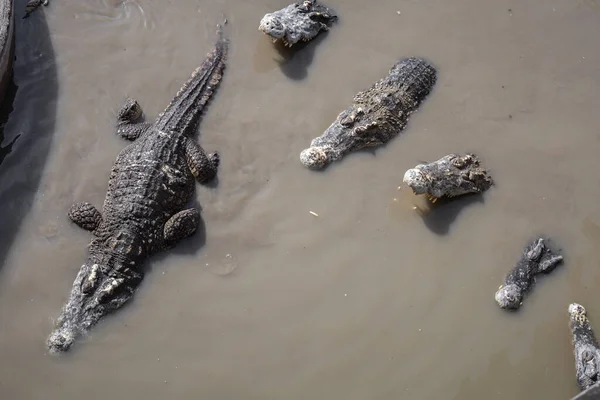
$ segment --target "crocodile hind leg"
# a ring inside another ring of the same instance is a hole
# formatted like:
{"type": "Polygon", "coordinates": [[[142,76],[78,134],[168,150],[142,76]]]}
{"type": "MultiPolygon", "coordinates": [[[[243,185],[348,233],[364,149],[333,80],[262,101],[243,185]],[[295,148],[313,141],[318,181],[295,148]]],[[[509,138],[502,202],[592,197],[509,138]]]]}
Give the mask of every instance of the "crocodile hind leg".
{"type": "Polygon", "coordinates": [[[218,153],[207,154],[201,146],[189,137],[186,147],[186,153],[188,165],[195,178],[201,183],[206,183],[212,180],[216,176],[220,159],[218,153]]]}
{"type": "Polygon", "coordinates": [[[141,118],[143,111],[138,102],[132,98],[127,98],[127,99],[119,111],[117,117],[117,134],[127,140],[133,141],[142,135],[152,124],[144,122],[136,122],[141,118]]]}
{"type": "Polygon", "coordinates": [[[80,202],[72,205],[68,212],[69,219],[81,228],[90,231],[90,232],[96,230],[102,221],[102,216],[99,210],[89,203],[85,202],[80,202]]]}
{"type": "Polygon", "coordinates": [[[197,209],[193,208],[183,210],[175,214],[165,223],[164,230],[164,240],[168,246],[172,246],[181,240],[193,235],[196,231],[200,222],[200,215],[197,209]]]}

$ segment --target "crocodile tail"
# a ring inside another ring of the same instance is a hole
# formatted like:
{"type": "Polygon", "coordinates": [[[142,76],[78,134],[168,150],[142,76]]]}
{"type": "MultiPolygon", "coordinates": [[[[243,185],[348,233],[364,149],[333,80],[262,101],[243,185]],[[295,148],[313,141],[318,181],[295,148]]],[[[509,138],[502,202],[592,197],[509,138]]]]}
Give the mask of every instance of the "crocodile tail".
{"type": "Polygon", "coordinates": [[[158,116],[156,124],[158,129],[168,132],[175,131],[188,135],[193,133],[204,109],[222,79],[222,74],[225,68],[229,41],[224,37],[222,25],[217,24],[217,39],[213,48],[207,55],[205,60],[192,74],[177,93],[167,108],[158,116]]]}

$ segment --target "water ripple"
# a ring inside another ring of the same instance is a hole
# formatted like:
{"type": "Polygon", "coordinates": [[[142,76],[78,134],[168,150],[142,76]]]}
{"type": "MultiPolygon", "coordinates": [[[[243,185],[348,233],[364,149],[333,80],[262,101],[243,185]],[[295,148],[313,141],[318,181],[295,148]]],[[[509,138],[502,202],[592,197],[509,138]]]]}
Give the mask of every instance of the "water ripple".
{"type": "Polygon", "coordinates": [[[75,19],[92,20],[100,20],[118,22],[128,22],[135,21],[140,23],[140,25],[147,29],[154,29],[156,25],[156,16],[142,5],[138,0],[102,0],[92,5],[82,6],[83,10],[75,14],[75,19]]]}

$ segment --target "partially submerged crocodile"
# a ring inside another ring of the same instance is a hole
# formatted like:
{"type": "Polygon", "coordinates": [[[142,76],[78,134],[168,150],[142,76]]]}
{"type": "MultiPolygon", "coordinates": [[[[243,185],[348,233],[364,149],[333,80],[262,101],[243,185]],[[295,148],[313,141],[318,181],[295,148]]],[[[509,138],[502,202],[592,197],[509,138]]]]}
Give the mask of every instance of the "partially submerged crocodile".
{"type": "Polygon", "coordinates": [[[137,122],[143,112],[137,101],[129,98],[119,112],[117,133],[123,138],[134,141],[120,152],[112,169],[102,213],[89,203],[75,203],[68,212],[69,218],[80,227],[93,232],[95,236],[89,246],[88,257],[77,275],[67,302],[47,343],[51,352],[67,351],[80,334],[84,334],[104,316],[122,307],[133,295],[144,276],[143,263],[151,255],[175,246],[179,241],[194,234],[199,224],[200,214],[196,208],[185,208],[195,192],[195,178],[202,184],[216,177],[219,160],[218,153],[207,154],[193,138],[201,113],[221,79],[225,64],[228,42],[224,39],[220,24],[218,30],[219,37],[214,47],[200,67],[196,69],[168,106],[153,123],[137,122]]]}
{"type": "Polygon", "coordinates": [[[311,169],[322,169],[331,163],[339,160],[351,152],[370,147],[382,145],[388,142],[404,129],[410,116],[431,91],[437,79],[436,69],[425,60],[410,57],[397,62],[390,70],[387,76],[377,82],[367,90],[359,92],[354,98],[353,104],[338,115],[336,119],[324,133],[311,141],[310,147],[301,152],[300,159],[303,165],[311,169]]]}
{"type": "Polygon", "coordinates": [[[29,0],[25,7],[25,14],[22,18],[24,19],[29,17],[29,15],[39,8],[41,6],[48,6],[49,4],[49,0],[29,0]]]}
{"type": "Polygon", "coordinates": [[[501,285],[495,295],[495,299],[501,308],[506,309],[518,309],[521,305],[524,297],[534,284],[538,274],[551,272],[559,263],[563,261],[563,256],[554,254],[547,246],[543,238],[539,238],[524,249],[523,253],[514,268],[506,277],[503,285],[501,285]]]}
{"type": "Polygon", "coordinates": [[[307,0],[291,4],[284,8],[274,12],[265,14],[261,20],[258,29],[271,38],[275,42],[280,39],[285,46],[291,46],[301,41],[309,41],[315,37],[322,31],[327,31],[337,17],[331,9],[320,4],[317,4],[317,0],[307,0]]]}
{"type": "Polygon", "coordinates": [[[443,197],[451,198],[467,194],[471,194],[484,192],[492,186],[493,181],[486,169],[481,167],[481,163],[478,157],[473,154],[466,154],[464,157],[456,154],[449,154],[436,161],[430,163],[420,164],[411,169],[407,170],[403,178],[403,182],[407,184],[412,189],[415,194],[426,194],[432,202],[443,197]]]}
{"type": "Polygon", "coordinates": [[[586,313],[585,309],[581,304],[573,303],[569,305],[568,310],[570,317],[570,326],[574,350],[576,373],[576,379],[581,390],[585,390],[599,381],[600,377],[600,347],[586,313]]]}

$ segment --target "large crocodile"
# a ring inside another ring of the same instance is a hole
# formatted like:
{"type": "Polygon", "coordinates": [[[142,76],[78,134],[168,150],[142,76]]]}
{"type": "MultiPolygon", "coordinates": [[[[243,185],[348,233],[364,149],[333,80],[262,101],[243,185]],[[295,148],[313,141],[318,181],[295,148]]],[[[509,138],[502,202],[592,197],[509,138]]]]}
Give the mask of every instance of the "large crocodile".
{"type": "Polygon", "coordinates": [[[555,254],[546,244],[543,238],[539,238],[526,247],[516,265],[505,278],[503,286],[501,285],[495,295],[495,300],[501,308],[514,310],[519,308],[522,304],[524,297],[530,290],[534,284],[538,274],[551,272],[557,265],[563,261],[563,256],[555,254]]]}
{"type": "Polygon", "coordinates": [[[279,40],[285,45],[290,47],[295,44],[302,41],[306,42],[311,40],[315,37],[322,31],[327,31],[331,25],[337,18],[333,11],[329,8],[317,3],[317,0],[306,0],[304,1],[291,4],[286,7],[272,13],[266,13],[260,22],[258,29],[271,38],[275,43],[279,40]]]}
{"type": "Polygon", "coordinates": [[[179,241],[194,234],[200,222],[200,214],[196,208],[185,208],[194,195],[195,179],[204,184],[216,176],[219,160],[218,153],[207,154],[193,138],[203,109],[220,81],[223,73],[228,45],[219,24],[216,44],[200,67],[196,69],[168,106],[153,123],[137,122],[143,111],[136,100],[128,99],[118,114],[117,133],[123,138],[135,141],[123,149],[117,157],[111,172],[102,213],[89,203],[75,203],[68,212],[69,218],[80,227],[93,232],[95,236],[89,245],[88,256],[74,281],[70,295],[47,342],[50,352],[67,351],[78,337],[84,334],[104,316],[120,308],[131,298],[144,276],[143,263],[151,255],[175,246],[179,241]]]}
{"type": "Polygon", "coordinates": [[[433,162],[429,163],[420,164],[406,171],[403,178],[403,182],[411,188],[415,194],[426,194],[433,203],[439,198],[452,198],[468,194],[482,193],[492,186],[493,181],[487,170],[481,166],[481,162],[477,156],[473,154],[467,154],[463,156],[456,154],[449,154],[433,162]]]}
{"type": "Polygon", "coordinates": [[[342,159],[348,153],[369,147],[379,146],[388,142],[404,129],[412,112],[414,112],[431,91],[436,81],[436,70],[431,64],[424,60],[412,57],[398,61],[390,70],[389,74],[368,89],[357,94],[352,105],[338,115],[336,119],[322,135],[312,140],[310,147],[301,152],[300,159],[303,165],[311,169],[322,169],[332,162],[342,159]]]}
{"type": "Polygon", "coordinates": [[[570,317],[570,326],[574,350],[576,373],[576,379],[581,390],[585,390],[596,383],[600,381],[600,347],[586,313],[585,309],[581,304],[573,303],[569,305],[568,310],[570,317]]]}

